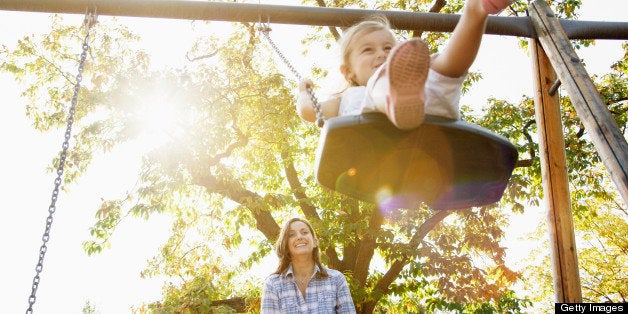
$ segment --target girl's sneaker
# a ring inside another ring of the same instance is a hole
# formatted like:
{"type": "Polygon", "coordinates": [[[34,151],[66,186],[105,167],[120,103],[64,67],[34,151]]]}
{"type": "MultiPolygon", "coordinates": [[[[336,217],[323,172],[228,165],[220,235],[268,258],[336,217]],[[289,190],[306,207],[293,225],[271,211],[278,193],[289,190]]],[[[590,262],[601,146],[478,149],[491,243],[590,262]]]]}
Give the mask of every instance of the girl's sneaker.
{"type": "Polygon", "coordinates": [[[424,87],[430,65],[430,59],[429,50],[426,44],[421,39],[415,38],[401,43],[392,49],[388,57],[386,72],[389,82],[389,91],[386,101],[386,113],[391,122],[399,129],[412,129],[418,127],[424,121],[424,110],[425,94],[424,87]]]}

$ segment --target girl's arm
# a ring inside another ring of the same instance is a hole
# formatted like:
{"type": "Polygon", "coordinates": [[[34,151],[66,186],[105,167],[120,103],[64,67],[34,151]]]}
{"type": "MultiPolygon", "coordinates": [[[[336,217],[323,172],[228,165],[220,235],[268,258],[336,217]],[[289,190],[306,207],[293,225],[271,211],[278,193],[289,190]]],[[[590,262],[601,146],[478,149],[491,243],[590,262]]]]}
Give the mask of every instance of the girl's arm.
{"type": "MultiPolygon", "coordinates": [[[[307,90],[307,87],[314,86],[311,80],[307,79],[299,83],[299,94],[297,100],[296,107],[298,115],[303,119],[310,122],[315,122],[317,119],[312,100],[310,95],[307,90]]],[[[339,95],[322,102],[319,101],[323,115],[325,119],[337,116],[340,102],[340,97],[339,95]]]]}

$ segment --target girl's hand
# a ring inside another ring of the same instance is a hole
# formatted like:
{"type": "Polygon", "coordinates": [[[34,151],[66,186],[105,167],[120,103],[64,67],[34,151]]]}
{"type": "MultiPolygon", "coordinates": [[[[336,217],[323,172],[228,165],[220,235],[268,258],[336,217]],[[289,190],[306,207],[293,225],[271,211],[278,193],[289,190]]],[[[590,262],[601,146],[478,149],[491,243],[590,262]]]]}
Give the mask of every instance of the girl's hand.
{"type": "MultiPolygon", "coordinates": [[[[307,121],[313,122],[317,122],[317,117],[312,99],[312,95],[308,92],[308,88],[312,88],[314,86],[312,81],[309,79],[304,79],[299,82],[299,93],[297,98],[296,107],[297,112],[300,117],[307,121]]],[[[320,103],[319,101],[320,109],[324,118],[330,118],[338,115],[338,111],[341,97],[338,95],[320,103]]]]}
{"type": "Polygon", "coordinates": [[[305,79],[299,82],[299,92],[306,92],[308,91],[308,87],[311,88],[314,86],[312,80],[308,79],[305,79]]]}

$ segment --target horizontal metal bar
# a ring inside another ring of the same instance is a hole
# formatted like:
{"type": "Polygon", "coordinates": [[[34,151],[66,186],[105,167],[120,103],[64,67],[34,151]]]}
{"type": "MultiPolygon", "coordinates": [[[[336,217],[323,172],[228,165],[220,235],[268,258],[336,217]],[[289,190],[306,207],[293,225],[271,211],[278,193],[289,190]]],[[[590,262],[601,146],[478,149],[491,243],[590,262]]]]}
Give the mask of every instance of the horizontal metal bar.
{"type": "MultiPolygon", "coordinates": [[[[39,12],[74,14],[84,14],[88,8],[92,10],[96,9],[99,15],[176,19],[242,22],[256,22],[260,21],[276,24],[290,24],[324,26],[347,27],[372,15],[385,15],[396,30],[417,30],[439,32],[452,32],[461,15],[451,14],[353,9],[240,3],[212,2],[184,0],[0,0],[0,10],[39,12]]],[[[628,22],[603,22],[560,20],[568,37],[572,39],[609,39],[628,40],[628,22]]],[[[537,38],[529,17],[513,17],[489,16],[486,33],[490,34],[537,38]]]]}
{"type": "Polygon", "coordinates": [[[583,21],[558,19],[566,34],[569,39],[609,39],[624,40],[628,39],[628,22],[615,22],[607,21],[609,22],[595,21],[583,21]]]}

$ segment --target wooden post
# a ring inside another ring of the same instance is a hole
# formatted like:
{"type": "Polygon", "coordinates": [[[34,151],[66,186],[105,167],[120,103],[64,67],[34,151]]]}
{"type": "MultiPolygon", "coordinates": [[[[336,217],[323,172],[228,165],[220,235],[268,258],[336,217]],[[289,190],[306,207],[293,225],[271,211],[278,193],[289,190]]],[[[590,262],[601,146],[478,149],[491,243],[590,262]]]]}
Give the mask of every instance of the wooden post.
{"type": "Polygon", "coordinates": [[[578,116],[583,123],[600,157],[616,186],[625,203],[628,203],[628,144],[607,107],[583,66],[563,29],[547,3],[543,0],[536,0],[528,7],[532,23],[538,35],[538,40],[547,54],[563,85],[567,91],[578,116]]]}
{"type": "Polygon", "coordinates": [[[555,296],[556,302],[569,303],[582,302],[573,220],[570,203],[567,169],[558,92],[550,95],[550,88],[557,78],[549,59],[542,48],[536,40],[530,38],[529,43],[531,49],[535,78],[535,110],[536,122],[539,135],[539,145],[544,195],[544,202],[547,207],[550,242],[552,255],[555,296]]]}

